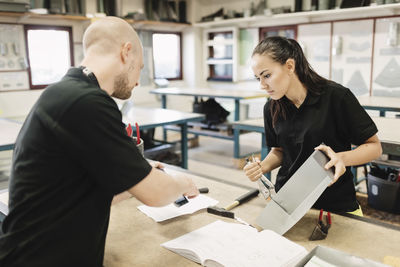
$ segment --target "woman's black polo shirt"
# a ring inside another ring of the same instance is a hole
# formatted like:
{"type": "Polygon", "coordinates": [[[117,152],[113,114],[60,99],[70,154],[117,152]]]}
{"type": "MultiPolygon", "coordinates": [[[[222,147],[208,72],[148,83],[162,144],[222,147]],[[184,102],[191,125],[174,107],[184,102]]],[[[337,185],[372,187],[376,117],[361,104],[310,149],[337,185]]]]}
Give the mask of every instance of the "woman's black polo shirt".
{"type": "MultiPolygon", "coordinates": [[[[324,143],[329,146],[336,152],[351,150],[351,144],[360,145],[377,133],[377,127],[349,89],[330,81],[323,89],[320,95],[307,94],[306,98],[302,105],[298,108],[286,98],[282,99],[287,107],[288,113],[286,120],[279,118],[273,128],[269,100],[264,107],[264,122],[267,147],[281,147],[283,151],[283,157],[276,181],[276,187],[278,191],[305,161],[319,144],[324,143]]],[[[335,183],[327,188],[313,207],[334,211],[354,211],[359,207],[356,200],[352,174],[348,166],[344,175],[335,183]]],[[[304,177],[304,182],[307,183],[307,177],[304,177]]]]}

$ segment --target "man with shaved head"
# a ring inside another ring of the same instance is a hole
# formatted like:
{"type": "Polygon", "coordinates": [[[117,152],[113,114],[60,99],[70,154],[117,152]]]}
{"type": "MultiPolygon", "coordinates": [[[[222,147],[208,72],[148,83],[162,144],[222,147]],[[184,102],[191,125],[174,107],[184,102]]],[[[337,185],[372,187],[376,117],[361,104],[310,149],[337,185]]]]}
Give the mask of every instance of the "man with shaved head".
{"type": "Polygon", "coordinates": [[[0,238],[0,266],[49,266],[53,267],[68,266],[102,266],[111,204],[114,195],[127,191],[145,204],[151,206],[162,206],[170,203],[183,194],[189,197],[198,196],[198,191],[192,180],[183,175],[173,177],[152,166],[142,157],[131,138],[127,136],[120,111],[111,96],[122,99],[129,98],[134,87],[138,85],[140,72],[143,67],[142,46],[136,33],[128,23],[121,19],[113,17],[108,17],[92,23],[86,31],[83,38],[85,57],[80,67],[70,69],[61,81],[46,88],[26,119],[17,139],[14,151],[9,190],[9,212],[2,225],[3,234],[0,238]]]}

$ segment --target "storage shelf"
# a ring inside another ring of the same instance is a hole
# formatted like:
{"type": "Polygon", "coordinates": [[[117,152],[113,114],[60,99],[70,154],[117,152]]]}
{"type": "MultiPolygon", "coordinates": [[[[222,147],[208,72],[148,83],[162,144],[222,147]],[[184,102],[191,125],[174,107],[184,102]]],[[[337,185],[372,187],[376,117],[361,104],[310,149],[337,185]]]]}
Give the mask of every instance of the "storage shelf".
{"type": "Polygon", "coordinates": [[[238,54],[238,27],[224,27],[226,28],[208,29],[203,30],[203,56],[205,64],[204,65],[204,80],[211,81],[211,80],[218,81],[226,81],[237,82],[238,54]],[[232,66],[230,71],[227,67],[221,74],[215,70],[215,66],[219,66],[217,65],[222,66],[232,66]],[[224,50],[223,54],[216,54],[218,47],[217,45],[221,46],[222,44],[224,50]],[[212,38],[217,34],[222,36],[215,40],[212,38]],[[224,58],[216,57],[214,55],[224,56],[224,58]]]}
{"type": "Polygon", "coordinates": [[[245,18],[240,18],[230,19],[208,22],[201,22],[193,24],[194,27],[210,28],[230,25],[229,26],[247,27],[287,25],[293,24],[328,21],[336,20],[355,19],[396,15],[400,14],[400,3],[390,4],[362,7],[338,9],[313,11],[279,14],[268,16],[259,15],[245,18]]]}

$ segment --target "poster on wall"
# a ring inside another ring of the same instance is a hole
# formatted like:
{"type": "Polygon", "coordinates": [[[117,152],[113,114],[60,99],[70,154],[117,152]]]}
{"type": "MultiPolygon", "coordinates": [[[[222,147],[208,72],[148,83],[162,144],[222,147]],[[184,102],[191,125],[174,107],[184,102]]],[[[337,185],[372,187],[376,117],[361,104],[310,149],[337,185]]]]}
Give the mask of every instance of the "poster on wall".
{"type": "Polygon", "coordinates": [[[253,72],[251,68],[251,61],[250,63],[252,52],[258,43],[259,37],[258,28],[250,28],[248,29],[239,29],[239,43],[238,47],[239,53],[238,78],[238,80],[254,80],[254,76],[253,72]]]}
{"type": "Polygon", "coordinates": [[[24,90],[29,89],[29,85],[27,69],[27,63],[26,54],[23,25],[9,24],[0,24],[0,91],[24,90]]]}
{"type": "Polygon", "coordinates": [[[384,18],[376,20],[375,40],[374,49],[373,77],[372,84],[372,95],[377,96],[396,97],[400,97],[400,28],[400,18],[384,18]]]}
{"type": "Polygon", "coordinates": [[[29,88],[28,72],[24,71],[11,71],[9,72],[0,72],[0,91],[8,91],[21,90],[25,90],[29,88]]]}
{"type": "Polygon", "coordinates": [[[298,25],[298,31],[297,40],[301,46],[306,57],[311,66],[317,73],[325,78],[329,79],[330,47],[331,23],[315,23],[317,24],[312,24],[298,25]]]}
{"type": "Polygon", "coordinates": [[[8,24],[0,24],[0,71],[7,71],[24,70],[27,68],[26,59],[26,51],[25,46],[23,26],[22,25],[8,24]]]}
{"type": "Polygon", "coordinates": [[[348,21],[336,22],[333,23],[333,29],[331,55],[332,59],[331,75],[331,79],[339,83],[348,88],[357,96],[369,95],[370,91],[371,69],[372,44],[373,36],[373,22],[372,18],[367,20],[348,21]]]}

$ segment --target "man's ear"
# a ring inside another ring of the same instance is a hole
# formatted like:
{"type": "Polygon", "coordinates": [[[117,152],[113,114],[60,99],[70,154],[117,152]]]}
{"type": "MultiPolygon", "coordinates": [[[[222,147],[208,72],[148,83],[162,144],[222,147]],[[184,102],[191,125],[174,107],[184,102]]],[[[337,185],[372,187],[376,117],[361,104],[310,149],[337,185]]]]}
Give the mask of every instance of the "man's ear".
{"type": "Polygon", "coordinates": [[[287,59],[287,60],[285,65],[290,74],[296,73],[295,72],[295,63],[294,59],[291,58],[287,59]]]}
{"type": "Polygon", "coordinates": [[[121,59],[122,62],[125,63],[128,61],[129,53],[131,53],[132,48],[132,44],[129,42],[127,42],[122,45],[120,53],[121,59]]]}

